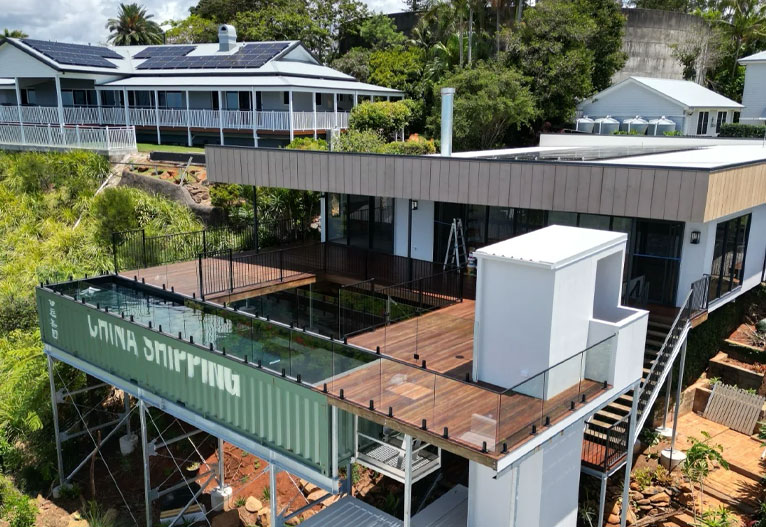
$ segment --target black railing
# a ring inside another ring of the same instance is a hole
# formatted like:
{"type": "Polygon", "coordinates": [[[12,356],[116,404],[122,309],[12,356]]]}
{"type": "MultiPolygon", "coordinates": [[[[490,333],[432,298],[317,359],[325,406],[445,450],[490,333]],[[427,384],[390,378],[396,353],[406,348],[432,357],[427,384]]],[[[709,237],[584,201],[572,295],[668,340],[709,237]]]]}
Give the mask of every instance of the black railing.
{"type": "Polygon", "coordinates": [[[463,276],[458,269],[452,269],[413,280],[387,286],[380,286],[374,278],[341,287],[339,293],[339,333],[343,338],[416,316],[460,302],[463,297],[463,276]]]}
{"type": "Polygon", "coordinates": [[[226,250],[241,251],[255,249],[255,239],[253,226],[239,228],[223,227],[157,236],[147,236],[145,230],[141,229],[112,233],[112,241],[113,261],[116,273],[122,270],[133,270],[174,263],[195,260],[199,254],[226,250]]]}
{"type": "Polygon", "coordinates": [[[629,442],[628,443],[630,413],[618,421],[607,427],[590,422],[585,422],[585,440],[583,444],[582,458],[585,464],[603,472],[607,472],[625,458],[629,442]]]}
{"type": "Polygon", "coordinates": [[[709,298],[710,276],[705,273],[702,278],[694,282],[691,287],[692,295],[691,301],[692,309],[691,317],[693,318],[708,308],[709,298]]]}

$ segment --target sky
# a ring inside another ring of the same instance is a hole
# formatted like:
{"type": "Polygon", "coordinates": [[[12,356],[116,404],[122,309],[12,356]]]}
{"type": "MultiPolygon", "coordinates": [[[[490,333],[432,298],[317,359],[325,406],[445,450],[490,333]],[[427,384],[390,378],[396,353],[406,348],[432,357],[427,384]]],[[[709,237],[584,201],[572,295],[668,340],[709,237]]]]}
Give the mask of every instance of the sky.
{"type": "MultiPolygon", "coordinates": [[[[0,32],[4,28],[22,30],[33,38],[71,42],[96,44],[105,42],[109,33],[104,27],[108,18],[115,17],[121,0],[0,0],[0,32]]],[[[197,4],[196,0],[138,0],[146,7],[148,12],[154,14],[154,20],[160,23],[169,19],[179,19],[187,17],[189,7],[197,4]]],[[[396,12],[404,10],[405,6],[402,0],[364,0],[370,8],[379,12],[396,12]]]]}

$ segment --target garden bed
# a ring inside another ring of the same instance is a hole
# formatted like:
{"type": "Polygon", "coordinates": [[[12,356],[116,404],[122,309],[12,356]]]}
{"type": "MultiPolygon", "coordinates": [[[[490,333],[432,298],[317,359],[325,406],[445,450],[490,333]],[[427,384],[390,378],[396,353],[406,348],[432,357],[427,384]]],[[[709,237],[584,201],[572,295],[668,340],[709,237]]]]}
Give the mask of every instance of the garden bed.
{"type": "Polygon", "coordinates": [[[766,374],[766,364],[749,360],[745,357],[739,356],[735,353],[719,352],[714,358],[710,360],[709,369],[709,378],[714,381],[719,379],[726,384],[733,385],[746,390],[750,390],[754,391],[760,395],[766,395],[766,385],[764,385],[764,377],[766,374]]]}

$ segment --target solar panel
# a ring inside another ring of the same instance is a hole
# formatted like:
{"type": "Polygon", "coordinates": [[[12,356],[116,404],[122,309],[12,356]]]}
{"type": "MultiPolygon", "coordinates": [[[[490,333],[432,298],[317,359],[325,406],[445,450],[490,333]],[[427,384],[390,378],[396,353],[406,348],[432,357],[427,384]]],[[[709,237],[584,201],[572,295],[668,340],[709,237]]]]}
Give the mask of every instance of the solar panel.
{"type": "Polygon", "coordinates": [[[123,57],[107,47],[62,43],[30,39],[22,39],[24,43],[41,53],[61,64],[88,66],[111,68],[117,68],[116,65],[106,60],[107,58],[123,60],[123,57]]]}
{"type": "MultiPolygon", "coordinates": [[[[178,54],[163,53],[152,55],[136,67],[141,70],[164,69],[212,69],[257,68],[262,66],[288,47],[289,43],[281,42],[248,43],[231,55],[184,56],[180,58],[178,54]]],[[[185,46],[172,46],[180,48],[185,46]]],[[[143,54],[147,49],[139,53],[143,54]]],[[[140,58],[137,54],[134,58],[140,58]]]]}
{"type": "Polygon", "coordinates": [[[149,46],[132,57],[135,59],[146,59],[156,57],[169,57],[167,56],[175,57],[184,56],[197,48],[195,46],[168,45],[170,46],[149,46]]]}

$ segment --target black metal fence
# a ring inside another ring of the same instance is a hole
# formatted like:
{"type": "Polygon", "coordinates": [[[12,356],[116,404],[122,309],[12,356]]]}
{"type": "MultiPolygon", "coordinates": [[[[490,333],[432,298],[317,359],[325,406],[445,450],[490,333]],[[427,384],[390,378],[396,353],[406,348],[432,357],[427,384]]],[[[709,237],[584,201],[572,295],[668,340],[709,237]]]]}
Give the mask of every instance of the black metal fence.
{"type": "Polygon", "coordinates": [[[628,441],[630,418],[630,413],[608,427],[586,421],[582,456],[583,462],[590,467],[603,472],[607,472],[613,467],[622,462],[625,458],[628,446],[628,441]]]}

